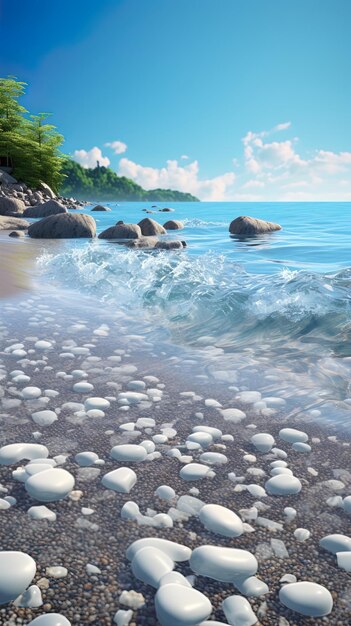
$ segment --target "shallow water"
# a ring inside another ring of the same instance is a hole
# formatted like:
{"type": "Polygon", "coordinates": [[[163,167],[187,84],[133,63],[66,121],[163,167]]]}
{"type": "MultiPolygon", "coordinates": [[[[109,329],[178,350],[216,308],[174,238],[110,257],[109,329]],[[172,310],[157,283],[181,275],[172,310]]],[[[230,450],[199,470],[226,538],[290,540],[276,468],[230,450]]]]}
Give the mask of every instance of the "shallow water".
{"type": "MultiPolygon", "coordinates": [[[[351,345],[350,341],[351,229],[349,218],[351,207],[350,203],[269,203],[239,205],[234,203],[175,203],[173,213],[160,213],[156,207],[151,217],[163,223],[171,218],[184,220],[185,230],[170,233],[168,237],[186,240],[188,247],[183,252],[159,253],[128,250],[114,243],[99,240],[71,242],[40,242],[38,264],[40,271],[39,283],[46,282],[57,289],[74,289],[75,293],[90,294],[97,306],[104,305],[105,310],[123,309],[133,321],[146,324],[155,341],[166,335],[172,345],[200,349],[204,361],[218,360],[222,369],[231,370],[256,365],[264,370],[260,385],[265,388],[265,374],[274,366],[278,386],[288,386],[292,395],[295,388],[305,395],[304,405],[332,403],[325,411],[330,419],[347,426],[349,418],[349,390],[351,345]],[[283,226],[281,231],[251,239],[229,237],[228,229],[229,222],[242,213],[278,222],[283,226]]],[[[142,210],[151,206],[143,203],[105,204],[113,210],[106,213],[94,213],[99,232],[117,221],[136,222],[147,215],[142,210]]],[[[38,241],[21,242],[38,247],[38,241]]]]}

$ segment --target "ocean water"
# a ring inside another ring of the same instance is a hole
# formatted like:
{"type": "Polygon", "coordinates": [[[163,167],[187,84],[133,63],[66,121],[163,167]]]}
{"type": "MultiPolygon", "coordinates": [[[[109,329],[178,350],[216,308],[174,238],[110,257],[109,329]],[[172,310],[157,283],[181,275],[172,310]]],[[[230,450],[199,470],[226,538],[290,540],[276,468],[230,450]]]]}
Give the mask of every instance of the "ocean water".
{"type": "MultiPolygon", "coordinates": [[[[243,382],[242,373],[247,388],[259,389],[267,395],[283,393],[294,402],[294,411],[311,412],[315,417],[347,426],[351,423],[350,403],[351,347],[351,203],[261,203],[240,205],[236,203],[174,203],[172,213],[155,212],[151,217],[163,223],[172,218],[185,222],[184,230],[168,234],[188,242],[185,251],[157,252],[129,250],[118,244],[101,240],[88,241],[40,242],[38,263],[39,273],[37,280],[76,298],[80,294],[89,296],[97,310],[123,311],[132,328],[140,328],[156,346],[161,339],[189,359],[189,351],[222,382],[243,382]],[[255,238],[229,237],[228,225],[236,216],[245,214],[281,223],[283,230],[255,238]]],[[[93,213],[99,232],[121,219],[126,222],[137,222],[146,215],[142,210],[152,206],[144,203],[106,203],[112,210],[107,213],[93,213]]]]}

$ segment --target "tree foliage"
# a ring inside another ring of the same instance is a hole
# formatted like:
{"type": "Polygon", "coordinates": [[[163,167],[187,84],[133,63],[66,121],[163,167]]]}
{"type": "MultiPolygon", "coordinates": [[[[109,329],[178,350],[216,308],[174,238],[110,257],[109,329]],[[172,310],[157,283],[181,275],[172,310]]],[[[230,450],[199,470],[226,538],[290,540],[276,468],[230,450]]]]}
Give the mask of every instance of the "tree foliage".
{"type": "Polygon", "coordinates": [[[47,123],[48,113],[42,113],[38,115],[28,115],[28,111],[19,103],[19,98],[25,93],[26,83],[19,81],[13,77],[0,78],[0,155],[3,164],[12,167],[14,175],[17,179],[37,189],[41,182],[47,183],[54,191],[58,191],[63,179],[62,168],[63,156],[59,150],[64,138],[56,130],[55,126],[47,123]]]}
{"type": "Polygon", "coordinates": [[[61,191],[64,195],[77,197],[81,199],[101,201],[115,201],[119,200],[160,202],[175,201],[198,201],[192,194],[165,189],[145,190],[135,182],[125,177],[118,176],[112,169],[104,167],[88,168],[84,168],[76,162],[66,159],[63,169],[65,176],[64,182],[61,191]]]}

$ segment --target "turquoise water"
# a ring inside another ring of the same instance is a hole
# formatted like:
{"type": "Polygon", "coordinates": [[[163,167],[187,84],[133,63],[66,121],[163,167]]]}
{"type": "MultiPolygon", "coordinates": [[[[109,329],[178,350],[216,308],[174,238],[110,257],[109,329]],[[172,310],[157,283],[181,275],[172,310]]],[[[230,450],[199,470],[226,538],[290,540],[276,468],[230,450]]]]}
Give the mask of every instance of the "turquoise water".
{"type": "MultiPolygon", "coordinates": [[[[262,371],[262,386],[266,376],[279,378],[276,384],[289,388],[291,395],[304,389],[308,396],[308,403],[333,402],[344,403],[349,420],[349,384],[351,373],[351,227],[350,223],[351,203],[268,203],[239,205],[235,203],[182,203],[172,205],[175,211],[171,213],[156,213],[149,216],[163,223],[172,218],[184,221],[184,230],[169,234],[171,238],[178,237],[187,242],[186,250],[171,252],[150,252],[131,250],[112,242],[102,240],[47,243],[43,242],[39,262],[42,278],[59,287],[91,296],[96,304],[112,311],[123,310],[131,322],[140,324],[153,341],[166,336],[172,345],[188,350],[198,350],[206,364],[228,371],[237,371],[249,366],[262,371]],[[230,220],[245,214],[281,223],[282,230],[262,237],[243,239],[230,237],[228,231],[230,220]]],[[[136,222],[145,217],[144,208],[151,209],[150,205],[138,203],[107,204],[113,209],[107,213],[94,213],[99,232],[117,221],[136,222]]]]}

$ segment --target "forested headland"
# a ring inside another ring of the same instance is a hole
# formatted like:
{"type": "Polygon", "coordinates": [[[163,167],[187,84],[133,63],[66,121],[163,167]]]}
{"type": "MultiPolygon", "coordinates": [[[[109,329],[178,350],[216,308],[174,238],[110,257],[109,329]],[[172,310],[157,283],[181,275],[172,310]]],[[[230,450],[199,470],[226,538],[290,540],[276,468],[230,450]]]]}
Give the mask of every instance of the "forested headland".
{"type": "Polygon", "coordinates": [[[14,77],[0,78],[0,167],[8,171],[19,181],[35,189],[43,182],[50,186],[55,193],[87,200],[119,200],[164,202],[169,201],[197,201],[191,194],[165,189],[145,190],[133,181],[125,177],[120,177],[109,167],[84,168],[60,150],[65,139],[58,131],[56,127],[48,122],[49,113],[31,114],[19,101],[25,93],[26,83],[18,80],[14,77]]]}

